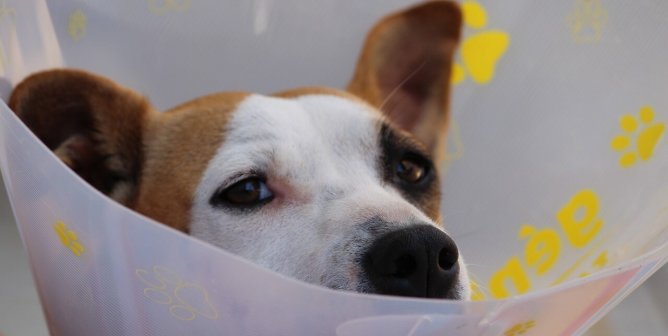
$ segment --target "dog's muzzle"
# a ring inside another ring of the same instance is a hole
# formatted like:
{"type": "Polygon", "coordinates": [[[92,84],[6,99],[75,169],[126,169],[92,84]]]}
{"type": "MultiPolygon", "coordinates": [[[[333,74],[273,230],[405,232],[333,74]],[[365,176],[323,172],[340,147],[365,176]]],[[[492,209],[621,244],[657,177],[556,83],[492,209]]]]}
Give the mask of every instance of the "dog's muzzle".
{"type": "Polygon", "coordinates": [[[455,242],[445,233],[430,225],[418,225],[387,233],[376,239],[364,256],[363,263],[363,268],[376,293],[380,294],[415,297],[459,299],[457,291],[459,271],[459,254],[455,242]]]}

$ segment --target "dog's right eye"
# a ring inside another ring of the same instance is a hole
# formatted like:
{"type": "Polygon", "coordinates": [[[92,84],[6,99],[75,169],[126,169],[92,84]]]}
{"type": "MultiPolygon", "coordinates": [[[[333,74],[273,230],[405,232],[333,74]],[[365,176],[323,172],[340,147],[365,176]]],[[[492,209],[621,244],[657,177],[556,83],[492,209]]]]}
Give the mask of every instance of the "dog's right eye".
{"type": "Polygon", "coordinates": [[[415,154],[406,155],[396,163],[395,170],[396,176],[403,182],[415,185],[415,184],[419,184],[425,180],[430,176],[431,171],[430,167],[431,165],[427,159],[415,154]]]}
{"type": "Polygon", "coordinates": [[[213,206],[218,206],[238,208],[251,208],[259,206],[269,202],[274,198],[273,192],[268,188],[264,179],[257,177],[249,177],[238,182],[226,188],[215,193],[210,202],[213,206]]]}

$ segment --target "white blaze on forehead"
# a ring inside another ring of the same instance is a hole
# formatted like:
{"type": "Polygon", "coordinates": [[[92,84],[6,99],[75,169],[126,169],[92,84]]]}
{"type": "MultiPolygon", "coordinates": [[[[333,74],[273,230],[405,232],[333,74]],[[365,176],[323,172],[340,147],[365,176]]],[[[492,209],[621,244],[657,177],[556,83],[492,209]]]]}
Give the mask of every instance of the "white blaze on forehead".
{"type": "Polygon", "coordinates": [[[292,183],[306,182],[315,184],[344,173],[346,169],[362,169],[375,175],[376,161],[378,154],[378,128],[377,117],[363,105],[344,98],[328,95],[308,95],[290,99],[251,95],[239,105],[228,125],[224,142],[205,173],[203,186],[211,182],[210,187],[214,188],[226,178],[251,169],[277,177],[290,179],[292,183]]]}

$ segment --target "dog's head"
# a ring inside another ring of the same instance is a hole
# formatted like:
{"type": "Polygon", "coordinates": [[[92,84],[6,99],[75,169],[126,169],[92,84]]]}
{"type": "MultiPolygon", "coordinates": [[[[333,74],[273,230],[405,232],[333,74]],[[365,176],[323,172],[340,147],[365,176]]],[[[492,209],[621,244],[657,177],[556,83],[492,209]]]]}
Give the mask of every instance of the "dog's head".
{"type": "Polygon", "coordinates": [[[320,88],[301,88],[268,96],[244,93],[220,93],[191,101],[164,113],[157,113],[143,97],[106,79],[80,71],[55,70],[32,75],[16,88],[9,104],[42,141],[83,178],[104,193],[143,214],[286,275],[332,288],[395,295],[465,299],[469,296],[468,276],[454,241],[440,228],[440,185],[434,161],[439,155],[448,119],[450,66],[460,33],[461,15],[455,4],[440,1],[420,5],[382,19],[369,33],[348,91],[320,88]]]}

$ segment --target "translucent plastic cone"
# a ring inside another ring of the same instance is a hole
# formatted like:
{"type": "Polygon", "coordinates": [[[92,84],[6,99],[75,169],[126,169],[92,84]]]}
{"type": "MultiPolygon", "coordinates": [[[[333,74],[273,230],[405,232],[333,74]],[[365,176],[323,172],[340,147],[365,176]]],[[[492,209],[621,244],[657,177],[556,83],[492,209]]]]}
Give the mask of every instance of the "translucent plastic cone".
{"type": "MultiPolygon", "coordinates": [[[[52,335],[567,335],[581,333],[668,260],[668,146],[663,138],[668,117],[668,64],[665,60],[668,3],[662,1],[609,3],[595,0],[490,2],[462,1],[466,20],[465,34],[453,73],[453,113],[444,168],[443,217],[468,263],[475,282],[473,302],[395,298],[334,291],[286,278],[140,216],[100,194],[69,170],[2,103],[0,107],[0,165],[52,335]]],[[[92,0],[0,0],[0,94],[6,99],[14,85],[33,71],[60,66],[83,68],[111,78],[148,96],[161,109],[215,91],[246,90],[264,93],[305,85],[344,86],[350,75],[365,33],[380,16],[408,5],[409,1],[319,2],[257,0],[248,2],[195,0],[98,1],[92,0]]]]}

